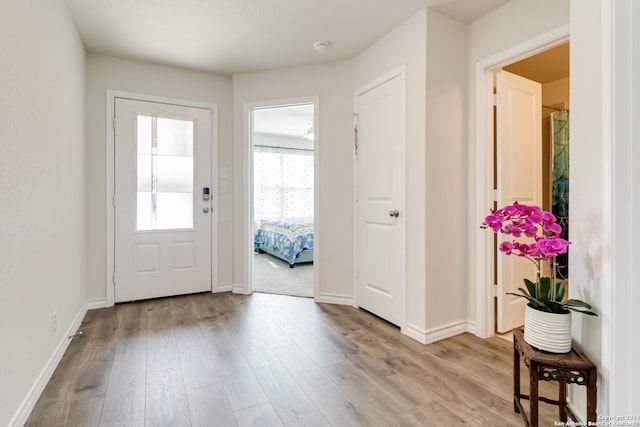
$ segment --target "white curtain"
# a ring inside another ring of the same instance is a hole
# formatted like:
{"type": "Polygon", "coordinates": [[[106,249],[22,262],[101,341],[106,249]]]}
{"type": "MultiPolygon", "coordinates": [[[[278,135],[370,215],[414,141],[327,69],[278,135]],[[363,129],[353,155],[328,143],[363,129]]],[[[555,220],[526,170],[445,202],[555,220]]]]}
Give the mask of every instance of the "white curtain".
{"type": "Polygon", "coordinates": [[[313,151],[255,146],[254,151],[254,220],[258,222],[262,220],[282,218],[312,218],[314,209],[313,201],[314,189],[314,162],[313,151]]]}

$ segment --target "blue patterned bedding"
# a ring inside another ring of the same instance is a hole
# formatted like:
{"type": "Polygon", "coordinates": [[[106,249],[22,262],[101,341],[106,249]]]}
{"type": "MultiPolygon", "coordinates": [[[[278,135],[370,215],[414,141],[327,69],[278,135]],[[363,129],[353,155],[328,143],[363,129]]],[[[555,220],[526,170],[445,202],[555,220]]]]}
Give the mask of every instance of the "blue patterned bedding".
{"type": "Polygon", "coordinates": [[[283,220],[263,221],[261,225],[256,232],[254,240],[256,249],[266,248],[279,253],[292,265],[294,264],[297,256],[304,250],[312,250],[314,245],[313,225],[313,221],[308,219],[291,220],[283,220]]]}

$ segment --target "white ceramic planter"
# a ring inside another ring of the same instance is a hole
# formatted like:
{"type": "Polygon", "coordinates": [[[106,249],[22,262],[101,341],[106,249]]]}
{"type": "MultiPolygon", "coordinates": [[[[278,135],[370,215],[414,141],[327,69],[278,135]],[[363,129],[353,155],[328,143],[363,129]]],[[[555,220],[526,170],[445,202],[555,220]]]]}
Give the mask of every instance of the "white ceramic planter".
{"type": "Polygon", "coordinates": [[[561,314],[545,312],[533,309],[527,305],[525,311],[524,340],[532,346],[542,350],[554,353],[566,353],[570,351],[572,346],[571,327],[571,312],[561,314]]]}

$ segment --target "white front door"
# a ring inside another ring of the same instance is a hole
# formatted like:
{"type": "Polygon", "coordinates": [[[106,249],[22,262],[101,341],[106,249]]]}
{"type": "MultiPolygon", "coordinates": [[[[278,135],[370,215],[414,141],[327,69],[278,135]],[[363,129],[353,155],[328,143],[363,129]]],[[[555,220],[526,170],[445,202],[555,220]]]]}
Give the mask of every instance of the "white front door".
{"type": "MultiPolygon", "coordinates": [[[[542,126],[541,117],[542,105],[540,84],[500,69],[497,73],[497,91],[499,101],[496,108],[497,168],[498,208],[517,201],[522,204],[542,206],[543,197],[542,182],[542,143],[541,132],[542,126]]],[[[529,260],[515,256],[507,256],[497,253],[497,274],[498,293],[497,300],[497,332],[506,332],[524,324],[524,308],[527,301],[523,298],[507,295],[507,292],[519,292],[518,287],[524,287],[523,278],[535,280],[535,267],[529,260]]],[[[512,236],[499,234],[497,239],[507,238],[511,240],[512,236]]]]}
{"type": "Polygon", "coordinates": [[[403,326],[405,318],[405,222],[405,89],[404,74],[397,74],[389,79],[357,94],[356,111],[358,119],[357,129],[356,176],[356,299],[357,305],[399,326],[403,326]]]}
{"type": "Polygon", "coordinates": [[[119,302],[206,291],[212,289],[212,191],[211,187],[212,177],[212,110],[119,98],[115,98],[115,301],[119,302]]]}

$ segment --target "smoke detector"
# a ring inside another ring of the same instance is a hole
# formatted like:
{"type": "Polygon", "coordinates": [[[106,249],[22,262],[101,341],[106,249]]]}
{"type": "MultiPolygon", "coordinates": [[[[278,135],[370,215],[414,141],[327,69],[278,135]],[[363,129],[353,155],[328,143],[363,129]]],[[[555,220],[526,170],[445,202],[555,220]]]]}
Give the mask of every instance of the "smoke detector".
{"type": "Polygon", "coordinates": [[[313,44],[313,48],[315,49],[317,53],[321,54],[325,53],[327,49],[331,46],[331,43],[327,41],[318,41],[313,44]]]}

